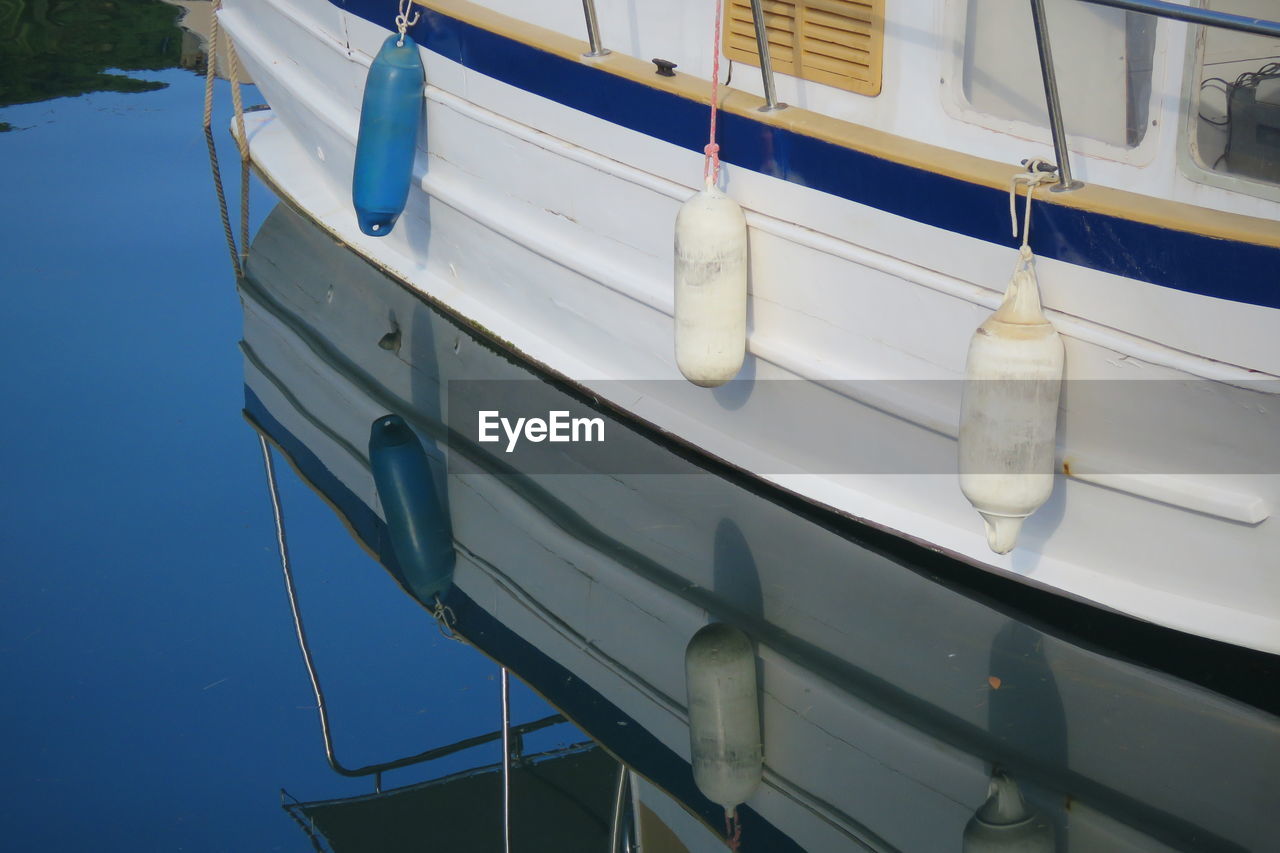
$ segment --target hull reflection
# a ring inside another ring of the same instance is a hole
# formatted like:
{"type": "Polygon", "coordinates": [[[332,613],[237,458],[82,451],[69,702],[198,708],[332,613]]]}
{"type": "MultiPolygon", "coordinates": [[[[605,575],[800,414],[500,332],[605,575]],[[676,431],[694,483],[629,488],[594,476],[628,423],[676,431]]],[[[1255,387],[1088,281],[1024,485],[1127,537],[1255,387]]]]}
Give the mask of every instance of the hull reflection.
{"type": "Polygon", "coordinates": [[[737,626],[755,643],[764,759],[763,783],[739,810],[743,850],[960,852],[970,824],[992,795],[994,778],[1008,780],[1046,829],[1036,836],[1060,851],[1256,850],[1270,842],[1264,799],[1280,762],[1280,726],[1262,705],[1263,687],[1211,681],[1222,668],[1274,677],[1276,660],[1094,611],[1073,621],[1071,605],[968,580],[964,568],[758,489],[547,381],[476,330],[468,329],[371,267],[283,205],[269,217],[254,243],[243,288],[246,415],[273,441],[407,590],[413,589],[394,560],[365,446],[370,422],[390,412],[401,416],[439,455],[457,554],[453,588],[443,596],[460,635],[518,675],[635,772],[642,811],[658,818],[691,850],[720,849],[724,809],[699,793],[691,772],[684,656],[689,639],[711,620],[737,626]],[[533,474],[513,464],[500,443],[481,444],[449,418],[450,406],[472,405],[494,381],[518,384],[540,403],[599,414],[641,474],[612,471],[596,456],[565,455],[561,466],[533,474]],[[1183,678],[1128,661],[1162,659],[1177,657],[1183,678]]]}

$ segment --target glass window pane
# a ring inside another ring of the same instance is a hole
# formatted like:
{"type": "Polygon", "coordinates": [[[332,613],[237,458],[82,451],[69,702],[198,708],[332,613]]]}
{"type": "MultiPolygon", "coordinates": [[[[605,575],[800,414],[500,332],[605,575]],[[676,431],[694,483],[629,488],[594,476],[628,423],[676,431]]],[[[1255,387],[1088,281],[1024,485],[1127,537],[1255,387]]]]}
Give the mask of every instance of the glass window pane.
{"type": "MultiPolygon", "coordinates": [[[[1280,40],[1219,29],[1204,28],[1200,36],[1196,83],[1192,105],[1196,112],[1191,138],[1192,153],[1203,168],[1216,172],[1280,184],[1280,40]]],[[[1214,0],[1205,5],[1215,10],[1256,17],[1275,19],[1280,16],[1280,4],[1273,0],[1214,0]]]]}
{"type": "MultiPolygon", "coordinates": [[[[1069,0],[1045,0],[1066,131],[1072,136],[1083,136],[1119,146],[1133,147],[1140,143],[1148,125],[1155,24],[1149,17],[1069,0]]],[[[1043,87],[1029,3],[1006,0],[969,0],[963,62],[963,93],[973,109],[991,116],[1048,127],[1043,87]]]]}

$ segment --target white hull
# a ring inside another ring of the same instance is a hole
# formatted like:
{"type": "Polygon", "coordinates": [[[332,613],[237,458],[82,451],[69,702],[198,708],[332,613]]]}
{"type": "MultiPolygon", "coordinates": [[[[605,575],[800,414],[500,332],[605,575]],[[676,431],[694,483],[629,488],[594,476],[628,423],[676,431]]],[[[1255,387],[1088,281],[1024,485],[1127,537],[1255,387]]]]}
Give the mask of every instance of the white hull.
{"type": "MultiPolygon", "coordinates": [[[[965,823],[985,798],[992,761],[1019,775],[1025,794],[1063,830],[1063,853],[1151,853],[1172,849],[1262,849],[1265,803],[1276,755],[1276,720],[1234,701],[1158,672],[1088,651],[940,585],[727,481],[690,469],[670,475],[494,477],[501,455],[446,450],[446,485],[457,551],[456,589],[619,710],[687,765],[689,744],[683,664],[685,643],[710,617],[739,624],[756,638],[761,665],[765,783],[747,805],[801,849],[831,853],[848,850],[958,851],[965,823]]],[[[305,229],[285,224],[257,243],[244,296],[246,384],[276,424],[267,431],[296,440],[314,460],[293,459],[307,475],[331,474],[352,498],[321,492],[350,518],[367,508],[380,513],[364,450],[370,423],[389,410],[400,412],[426,437],[443,429],[439,413],[451,379],[520,379],[525,373],[401,291],[316,245],[305,229]],[[405,332],[398,353],[376,346],[391,314],[405,332]]],[[[624,757],[631,734],[612,724],[587,732],[624,757]]],[[[555,703],[577,690],[560,679],[541,684],[530,668],[523,676],[555,703]]],[[[689,786],[678,774],[651,780],[659,786],[689,786]]],[[[714,849],[705,836],[685,838],[691,850],[714,849]]],[[[653,771],[642,755],[634,762],[641,773],[653,771]]]]}
{"type": "Polygon", "coordinates": [[[255,4],[230,3],[222,18],[273,111],[249,116],[253,163],[273,184],[355,250],[524,355],[707,453],[816,503],[1004,574],[1168,627],[1271,652],[1280,652],[1280,528],[1270,515],[1280,496],[1275,460],[1277,405],[1257,385],[1260,370],[1280,370],[1273,344],[1277,311],[1157,287],[1057,261],[1041,260],[1040,277],[1050,318],[1066,338],[1068,380],[1201,380],[1119,408],[1088,381],[1069,384],[1060,421],[1060,459],[1065,469],[1048,504],[1031,517],[1013,554],[996,557],[953,475],[960,386],[959,380],[969,335],[999,301],[1015,252],[752,172],[727,166],[729,192],[748,210],[752,268],[747,379],[715,393],[679,382],[672,344],[671,235],[676,211],[701,173],[700,156],[501,83],[426,50],[428,127],[408,208],[391,237],[375,239],[359,235],[349,201],[358,108],[367,64],[386,32],[327,3],[271,0],[255,4]],[[771,379],[803,379],[802,408],[780,407],[764,388],[771,379]]]}

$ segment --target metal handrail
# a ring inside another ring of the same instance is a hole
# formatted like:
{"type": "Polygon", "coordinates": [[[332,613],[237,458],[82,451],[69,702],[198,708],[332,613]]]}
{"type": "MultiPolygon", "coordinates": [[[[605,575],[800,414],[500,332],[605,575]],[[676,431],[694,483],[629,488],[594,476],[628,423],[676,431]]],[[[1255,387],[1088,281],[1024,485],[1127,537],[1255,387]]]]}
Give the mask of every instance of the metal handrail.
{"type": "Polygon", "coordinates": [[[1082,2],[1196,24],[1266,36],[1280,37],[1280,22],[1176,4],[1162,0],[1079,0],[1082,2]]]}
{"type": "Polygon", "coordinates": [[[1043,0],[1030,0],[1048,114],[1058,168],[1058,182],[1052,187],[1052,191],[1062,192],[1076,189],[1084,185],[1072,178],[1068,151],[1057,86],[1055,68],[1052,57],[1045,11],[1043,0]]]}
{"type": "Polygon", "coordinates": [[[630,770],[626,764],[619,762],[617,783],[615,789],[612,811],[610,839],[608,853],[635,853],[633,820],[634,816],[629,809],[629,801],[631,797],[630,770]]]}
{"type": "Polygon", "coordinates": [[[351,778],[374,776],[376,789],[381,792],[381,776],[384,772],[426,762],[497,740],[503,740],[504,754],[510,754],[511,735],[519,736],[568,721],[559,713],[514,726],[510,726],[506,696],[506,669],[503,667],[503,726],[500,730],[479,735],[397,759],[353,768],[345,766],[336,755],[326,700],[307,638],[292,572],[292,564],[286,536],[283,512],[272,456],[265,434],[259,430],[258,434],[274,518],[278,552],[296,636],[316,701],[327,762],[336,773],[351,778]]]}
{"type": "Polygon", "coordinates": [[[502,825],[504,853],[511,853],[511,826],[510,805],[511,783],[511,734],[509,684],[509,673],[506,667],[502,665],[500,673],[502,726],[501,731],[503,757],[502,766],[502,825]]]}
{"type": "MultiPolygon", "coordinates": [[[[788,105],[778,102],[768,42],[767,29],[761,0],[750,0],[757,48],[766,103],[760,109],[766,111],[784,109],[788,105]]],[[[611,52],[602,45],[594,0],[583,0],[583,8],[590,50],[584,57],[601,57],[611,52]]]]}
{"type": "Polygon", "coordinates": [[[751,7],[757,50],[760,66],[764,94],[766,102],[760,111],[769,111],[783,109],[788,105],[778,102],[776,92],[767,33],[767,27],[764,17],[762,5],[762,0],[751,0],[751,7]]]}
{"type": "Polygon", "coordinates": [[[583,55],[589,57],[599,57],[610,54],[610,49],[603,48],[600,34],[598,20],[595,8],[594,0],[583,0],[583,7],[590,48],[590,52],[583,55]]]}
{"type": "MultiPolygon", "coordinates": [[[[1078,0],[1094,5],[1222,29],[1280,38],[1280,22],[1176,4],[1162,0],[1078,0]]],[[[1043,0],[1030,0],[1050,126],[1057,163],[1059,181],[1052,189],[1059,192],[1074,190],[1084,185],[1072,178],[1065,132],[1057,89],[1056,75],[1053,63],[1043,0]]]]}

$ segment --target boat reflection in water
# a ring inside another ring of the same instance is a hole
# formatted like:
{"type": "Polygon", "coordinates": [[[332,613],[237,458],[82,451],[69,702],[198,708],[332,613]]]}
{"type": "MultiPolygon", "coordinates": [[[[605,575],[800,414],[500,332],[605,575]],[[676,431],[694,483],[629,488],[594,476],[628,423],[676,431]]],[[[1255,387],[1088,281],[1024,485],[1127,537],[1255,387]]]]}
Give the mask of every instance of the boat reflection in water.
{"type": "MultiPolygon", "coordinates": [[[[1275,658],[1162,629],[1012,584],[773,493],[597,406],[590,398],[541,377],[487,338],[434,309],[282,204],[270,215],[254,242],[242,288],[247,416],[326,500],[409,593],[413,587],[396,560],[367,456],[370,425],[388,413],[402,416],[426,445],[456,547],[455,583],[425,610],[533,687],[630,771],[639,839],[610,838],[621,792],[612,760],[587,747],[531,765],[565,768],[563,787],[581,791],[605,843],[542,839],[512,773],[512,832],[515,849],[626,849],[637,839],[645,851],[724,849],[724,810],[697,788],[691,766],[685,658],[690,639],[711,621],[743,631],[755,648],[763,780],[738,810],[742,850],[874,851],[1243,851],[1269,848],[1280,735],[1266,681],[1275,682],[1275,658]],[[599,417],[604,441],[568,443],[479,441],[479,412],[565,412],[585,427],[599,417]]],[[[417,786],[432,815],[477,795],[467,781],[491,769],[417,786]]],[[[346,807],[348,817],[377,821],[401,807],[390,792],[352,803],[291,807],[309,815],[346,807]]]]}

